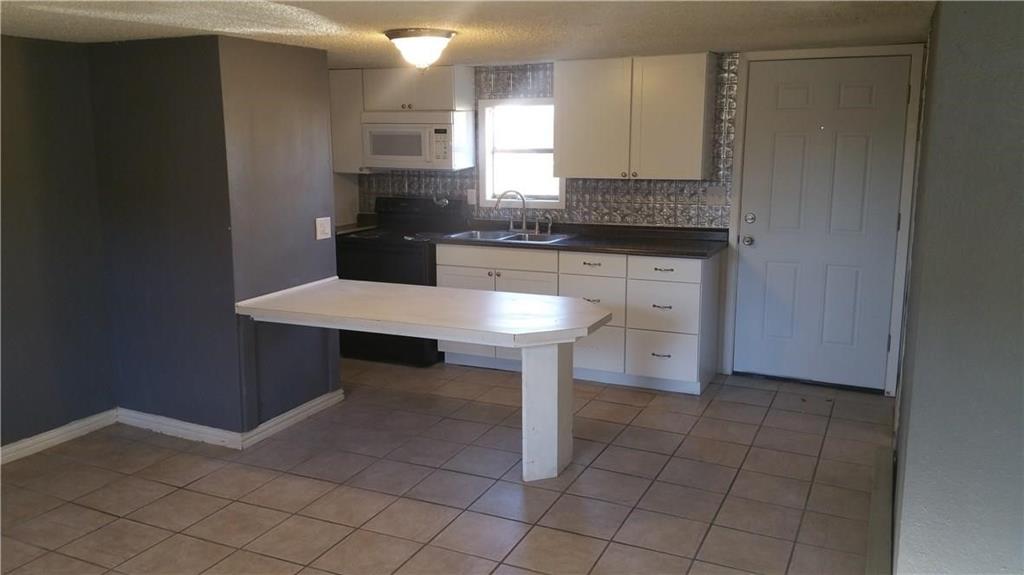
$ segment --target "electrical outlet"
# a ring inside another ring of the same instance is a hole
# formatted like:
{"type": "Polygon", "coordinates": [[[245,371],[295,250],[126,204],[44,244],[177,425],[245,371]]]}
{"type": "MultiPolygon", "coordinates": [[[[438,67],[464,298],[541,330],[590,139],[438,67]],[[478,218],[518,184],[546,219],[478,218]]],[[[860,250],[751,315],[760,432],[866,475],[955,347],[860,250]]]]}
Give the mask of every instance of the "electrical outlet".
{"type": "Polygon", "coordinates": [[[331,217],[315,218],[315,226],[316,232],[315,236],[316,240],[330,239],[332,235],[331,217]]]}
{"type": "Polygon", "coordinates": [[[477,205],[477,191],[474,189],[469,189],[466,193],[467,205],[477,205]]]}

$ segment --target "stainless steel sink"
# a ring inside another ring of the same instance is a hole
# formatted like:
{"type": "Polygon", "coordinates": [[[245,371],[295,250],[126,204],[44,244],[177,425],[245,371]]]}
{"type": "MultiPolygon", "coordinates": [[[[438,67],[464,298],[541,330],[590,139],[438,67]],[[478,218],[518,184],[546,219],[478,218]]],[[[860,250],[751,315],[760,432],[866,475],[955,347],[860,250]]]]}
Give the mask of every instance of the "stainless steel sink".
{"type": "Polygon", "coordinates": [[[508,242],[548,244],[555,243],[571,237],[569,234],[546,234],[524,233],[517,233],[517,234],[507,237],[501,239],[501,241],[508,242]]]}
{"type": "Polygon", "coordinates": [[[515,235],[515,232],[504,230],[499,231],[489,230],[487,231],[475,230],[451,234],[449,238],[462,240],[479,240],[488,241],[503,240],[511,236],[515,235]]]}
{"type": "Polygon", "coordinates": [[[555,234],[523,233],[504,230],[500,231],[490,230],[472,230],[449,235],[448,238],[461,240],[492,241],[515,243],[549,244],[558,242],[570,237],[568,234],[555,234]]]}

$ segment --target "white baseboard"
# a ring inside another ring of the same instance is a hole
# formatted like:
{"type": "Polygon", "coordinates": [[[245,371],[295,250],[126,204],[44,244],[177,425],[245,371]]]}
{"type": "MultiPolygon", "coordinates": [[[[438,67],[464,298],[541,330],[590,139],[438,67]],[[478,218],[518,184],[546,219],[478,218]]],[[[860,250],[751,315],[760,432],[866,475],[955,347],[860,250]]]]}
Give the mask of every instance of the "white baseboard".
{"type": "Polygon", "coordinates": [[[234,432],[123,408],[115,408],[18,441],[0,448],[0,462],[8,463],[81,436],[117,422],[180,438],[237,449],[245,449],[343,400],[344,392],[340,389],[325,394],[275,417],[246,432],[234,432]]]}
{"type": "Polygon", "coordinates": [[[286,429],[291,426],[327,408],[340,402],[344,399],[344,392],[341,388],[318,397],[314,399],[264,422],[252,430],[241,434],[241,448],[244,449],[286,429]]]}
{"type": "Polygon", "coordinates": [[[211,427],[183,421],[163,416],[122,408],[117,408],[118,415],[117,419],[118,423],[140,428],[175,437],[238,449],[242,448],[241,433],[211,427]]]}
{"type": "Polygon", "coordinates": [[[12,443],[0,448],[0,462],[5,464],[14,461],[76,438],[114,423],[117,419],[117,409],[115,408],[88,417],[77,420],[57,428],[12,443]]]}

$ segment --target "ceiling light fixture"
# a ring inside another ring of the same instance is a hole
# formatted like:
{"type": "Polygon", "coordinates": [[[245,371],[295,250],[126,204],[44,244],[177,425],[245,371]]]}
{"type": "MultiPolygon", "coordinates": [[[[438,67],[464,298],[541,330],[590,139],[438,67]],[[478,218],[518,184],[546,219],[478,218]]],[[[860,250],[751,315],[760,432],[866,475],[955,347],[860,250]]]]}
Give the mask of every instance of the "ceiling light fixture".
{"type": "Polygon", "coordinates": [[[456,32],[449,30],[416,28],[387,30],[385,34],[399,50],[406,61],[418,68],[427,68],[437,60],[456,32]]]}

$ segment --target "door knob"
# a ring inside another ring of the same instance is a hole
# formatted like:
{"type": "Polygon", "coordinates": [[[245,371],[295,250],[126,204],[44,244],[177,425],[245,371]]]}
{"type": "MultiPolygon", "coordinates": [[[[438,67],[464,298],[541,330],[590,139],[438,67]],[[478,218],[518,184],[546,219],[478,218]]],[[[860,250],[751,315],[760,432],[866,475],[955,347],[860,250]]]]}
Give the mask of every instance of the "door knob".
{"type": "Polygon", "coordinates": [[[752,236],[746,235],[748,236],[743,236],[742,240],[742,244],[745,246],[750,246],[754,244],[754,239],[752,236]]]}

